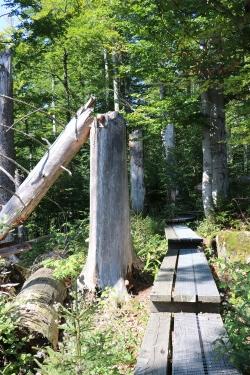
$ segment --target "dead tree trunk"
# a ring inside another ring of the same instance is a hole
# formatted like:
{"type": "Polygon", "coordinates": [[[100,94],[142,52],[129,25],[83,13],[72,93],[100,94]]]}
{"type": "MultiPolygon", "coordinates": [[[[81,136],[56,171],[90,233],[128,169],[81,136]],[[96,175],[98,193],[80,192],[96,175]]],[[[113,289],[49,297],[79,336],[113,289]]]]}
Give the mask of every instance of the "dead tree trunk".
{"type": "Polygon", "coordinates": [[[170,202],[174,203],[176,199],[176,194],[175,173],[175,157],[174,153],[175,149],[175,129],[173,124],[168,124],[162,133],[162,137],[165,150],[166,163],[167,167],[167,173],[169,189],[169,194],[168,192],[170,202]]]}
{"type": "Polygon", "coordinates": [[[12,197],[6,204],[0,213],[0,221],[1,225],[0,234],[0,240],[6,236],[11,228],[19,225],[24,222],[39,203],[43,197],[65,168],[65,167],[79,150],[89,137],[90,125],[93,121],[91,114],[93,110],[94,99],[90,99],[84,109],[79,110],[78,115],[70,121],[64,130],[45,154],[44,156],[30,173],[12,197]]]}
{"type": "MultiPolygon", "coordinates": [[[[1,96],[0,99],[0,153],[5,156],[14,159],[14,139],[13,130],[11,127],[13,123],[13,101],[5,98],[1,96]]],[[[4,206],[11,197],[15,190],[15,186],[13,181],[10,177],[14,178],[15,169],[14,165],[11,161],[4,157],[0,157],[0,205],[4,206]],[[9,178],[8,173],[10,176],[9,178]]],[[[12,97],[12,90],[11,67],[11,56],[9,52],[4,52],[0,54],[0,93],[7,96],[12,97]]]]}
{"type": "Polygon", "coordinates": [[[144,206],[145,193],[144,178],[143,153],[143,148],[142,131],[138,129],[133,131],[130,135],[129,141],[130,153],[130,193],[131,207],[134,212],[138,213],[143,212],[144,206]]]}
{"type": "Polygon", "coordinates": [[[58,338],[58,315],[54,307],[54,303],[62,303],[66,296],[66,288],[63,282],[56,280],[53,276],[53,270],[46,268],[41,268],[31,275],[24,284],[21,291],[17,296],[14,302],[14,306],[12,308],[12,313],[18,318],[18,325],[20,330],[27,330],[34,334],[39,334],[46,339],[55,347],[57,346],[58,338]]]}
{"type": "Polygon", "coordinates": [[[105,124],[101,127],[96,123],[91,129],[90,164],[90,229],[89,250],[86,264],[79,278],[78,283],[80,288],[86,287],[91,290],[98,288],[113,287],[122,295],[126,293],[125,280],[131,269],[132,263],[131,238],[130,231],[129,206],[126,147],[126,128],[123,118],[115,112],[111,112],[101,117],[105,119],[105,124]]]}

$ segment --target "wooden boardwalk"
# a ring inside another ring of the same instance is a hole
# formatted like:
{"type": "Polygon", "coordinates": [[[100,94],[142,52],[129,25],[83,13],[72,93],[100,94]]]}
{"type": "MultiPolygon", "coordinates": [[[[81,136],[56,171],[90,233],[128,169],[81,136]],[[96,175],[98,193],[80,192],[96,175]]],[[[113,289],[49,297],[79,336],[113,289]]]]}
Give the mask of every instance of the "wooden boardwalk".
{"type": "Polygon", "coordinates": [[[151,313],[139,355],[135,371],[135,375],[240,375],[239,371],[230,364],[225,354],[221,356],[218,343],[224,343],[224,348],[229,344],[226,332],[219,312],[220,306],[220,297],[206,258],[202,250],[198,245],[202,243],[202,238],[186,226],[178,224],[167,227],[165,231],[169,247],[168,252],[162,263],[150,295],[151,303],[151,313]],[[182,247],[188,243],[188,247],[182,247]]]}

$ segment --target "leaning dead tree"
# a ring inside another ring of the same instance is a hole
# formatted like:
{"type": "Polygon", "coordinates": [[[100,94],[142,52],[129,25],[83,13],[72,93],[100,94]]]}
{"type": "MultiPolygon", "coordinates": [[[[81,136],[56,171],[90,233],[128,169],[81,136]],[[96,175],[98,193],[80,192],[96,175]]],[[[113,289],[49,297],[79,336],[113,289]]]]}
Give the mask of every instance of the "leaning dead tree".
{"type": "MultiPolygon", "coordinates": [[[[2,96],[0,98],[0,152],[2,156],[0,156],[0,205],[4,206],[9,199],[11,198],[12,194],[15,190],[14,180],[15,166],[6,158],[4,156],[14,159],[14,138],[12,126],[13,122],[13,101],[8,100],[2,96]]],[[[0,91],[1,95],[12,96],[11,62],[11,56],[10,52],[4,52],[0,54],[0,91]]]]}
{"type": "Polygon", "coordinates": [[[132,262],[131,237],[130,230],[129,205],[126,147],[126,127],[123,118],[116,112],[111,112],[101,116],[99,121],[91,128],[90,139],[91,144],[90,149],[90,227],[89,250],[86,264],[78,280],[78,284],[80,288],[86,287],[91,290],[95,290],[97,288],[114,287],[120,295],[126,292],[125,281],[131,270],[132,262]]]}
{"type": "Polygon", "coordinates": [[[95,100],[91,98],[84,107],[79,110],[76,116],[68,124],[64,130],[48,150],[42,158],[20,186],[16,192],[6,204],[0,213],[0,240],[4,238],[12,228],[22,224],[29,216],[36,207],[52,185],[63,171],[67,171],[66,166],[71,160],[88,138],[90,130],[90,126],[93,121],[92,113],[95,100]]]}
{"type": "Polygon", "coordinates": [[[144,206],[145,193],[144,176],[143,153],[143,149],[142,130],[136,129],[131,133],[129,137],[130,159],[130,195],[131,207],[134,212],[138,213],[143,212],[144,206]]]}
{"type": "Polygon", "coordinates": [[[56,279],[53,275],[53,270],[46,268],[41,268],[29,277],[22,287],[21,291],[17,296],[12,307],[11,311],[17,319],[19,330],[25,332],[27,330],[36,336],[38,334],[49,341],[56,348],[58,341],[58,315],[55,307],[55,303],[62,303],[66,296],[66,288],[63,282],[56,279]]]}

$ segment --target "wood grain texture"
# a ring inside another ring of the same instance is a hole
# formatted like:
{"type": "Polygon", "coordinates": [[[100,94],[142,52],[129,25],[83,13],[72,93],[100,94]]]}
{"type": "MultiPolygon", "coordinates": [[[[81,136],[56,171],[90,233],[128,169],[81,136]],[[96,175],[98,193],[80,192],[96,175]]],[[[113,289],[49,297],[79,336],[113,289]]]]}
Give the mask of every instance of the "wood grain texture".
{"type": "Polygon", "coordinates": [[[163,260],[162,264],[158,273],[151,292],[150,297],[151,301],[171,301],[173,284],[177,260],[178,250],[174,250],[169,252],[163,260]]]}
{"type": "Polygon", "coordinates": [[[206,258],[205,254],[202,252],[197,251],[197,252],[192,254],[193,266],[194,270],[196,287],[198,300],[199,302],[214,303],[220,303],[221,301],[219,293],[216,285],[211,271],[206,258]]]}
{"type": "Polygon", "coordinates": [[[126,294],[125,280],[132,267],[132,251],[131,242],[130,219],[127,166],[126,124],[123,118],[116,112],[110,112],[103,116],[106,120],[103,128],[96,124],[91,128],[90,143],[91,154],[90,159],[90,232],[88,256],[86,264],[78,280],[78,284],[79,288],[86,287],[91,290],[97,288],[113,287],[121,294],[126,294]]]}
{"type": "Polygon", "coordinates": [[[172,375],[205,375],[203,363],[203,357],[200,344],[200,339],[196,319],[196,315],[191,313],[179,313],[174,315],[174,329],[172,338],[173,352],[172,375]]]}
{"type": "Polygon", "coordinates": [[[156,314],[151,314],[146,330],[145,334],[141,348],[138,358],[135,370],[135,375],[166,375],[167,371],[168,363],[168,353],[169,347],[170,329],[170,325],[171,315],[167,313],[158,313],[156,314]]]}
{"type": "Polygon", "coordinates": [[[226,355],[225,348],[230,346],[225,328],[224,328],[222,319],[219,314],[198,314],[197,319],[198,328],[200,331],[205,359],[205,365],[206,371],[208,375],[240,375],[240,372],[230,364],[226,355]],[[222,341],[225,346],[221,348],[222,341]],[[224,353],[223,355],[221,349],[224,349],[224,353]]]}
{"type": "Polygon", "coordinates": [[[177,272],[176,279],[175,288],[173,292],[173,300],[176,302],[195,302],[197,293],[195,282],[195,277],[194,273],[192,255],[197,251],[194,249],[188,249],[186,250],[180,250],[177,268],[177,272]]]}

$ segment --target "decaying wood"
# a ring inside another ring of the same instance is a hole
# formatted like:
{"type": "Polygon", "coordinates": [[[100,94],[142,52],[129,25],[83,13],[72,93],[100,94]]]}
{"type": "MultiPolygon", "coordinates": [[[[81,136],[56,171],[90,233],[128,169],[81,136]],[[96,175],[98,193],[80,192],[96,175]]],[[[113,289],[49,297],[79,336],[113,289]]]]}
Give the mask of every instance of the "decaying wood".
{"type": "Polygon", "coordinates": [[[32,247],[32,246],[30,243],[26,242],[24,243],[18,244],[14,244],[10,246],[5,246],[7,247],[0,248],[0,257],[7,257],[11,255],[24,253],[25,252],[29,251],[32,247]]]}
{"type": "Polygon", "coordinates": [[[11,311],[18,320],[18,325],[20,330],[27,330],[34,334],[38,334],[45,338],[55,347],[56,347],[58,340],[58,315],[55,307],[55,303],[62,303],[66,296],[66,288],[63,282],[56,280],[53,276],[53,270],[46,268],[41,268],[31,275],[24,284],[20,292],[16,298],[11,311]]]}
{"type": "Polygon", "coordinates": [[[90,125],[93,121],[92,112],[95,99],[91,98],[88,102],[85,107],[80,109],[77,114],[68,124],[64,130],[56,140],[49,148],[43,157],[27,177],[18,189],[16,193],[6,204],[3,208],[0,214],[0,221],[1,225],[0,236],[0,240],[4,238],[8,233],[10,229],[19,225],[25,221],[39,203],[43,197],[62,172],[64,167],[68,164],[81,147],[89,137],[90,125]]]}
{"type": "Polygon", "coordinates": [[[110,287],[114,287],[118,290],[126,293],[125,282],[128,272],[131,268],[132,262],[131,240],[129,214],[129,204],[126,149],[126,127],[123,118],[116,112],[110,112],[103,117],[107,120],[101,124],[96,123],[91,129],[90,143],[90,229],[89,248],[86,266],[79,278],[78,283],[80,288],[85,285],[88,289],[93,290],[97,287],[101,288],[110,287]]]}

